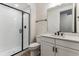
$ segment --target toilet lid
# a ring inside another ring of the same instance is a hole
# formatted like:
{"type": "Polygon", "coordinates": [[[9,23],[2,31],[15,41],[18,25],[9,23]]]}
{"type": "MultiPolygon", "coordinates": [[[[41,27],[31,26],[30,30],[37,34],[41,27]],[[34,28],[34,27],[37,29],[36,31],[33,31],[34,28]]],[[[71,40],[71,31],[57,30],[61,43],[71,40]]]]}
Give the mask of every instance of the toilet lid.
{"type": "Polygon", "coordinates": [[[37,47],[41,44],[37,43],[33,43],[32,44],[31,43],[29,47],[31,48],[32,47],[37,47]]]}

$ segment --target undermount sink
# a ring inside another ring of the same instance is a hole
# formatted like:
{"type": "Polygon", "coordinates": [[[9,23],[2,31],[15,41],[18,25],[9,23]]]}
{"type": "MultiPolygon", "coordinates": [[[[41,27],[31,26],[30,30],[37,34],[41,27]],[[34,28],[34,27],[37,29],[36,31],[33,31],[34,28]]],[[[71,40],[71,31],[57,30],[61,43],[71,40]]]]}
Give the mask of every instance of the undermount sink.
{"type": "Polygon", "coordinates": [[[79,37],[75,36],[74,37],[69,35],[62,35],[64,36],[59,35],[49,34],[45,34],[41,36],[44,36],[56,38],[64,39],[68,39],[75,40],[76,38],[76,41],[79,37]]]}
{"type": "Polygon", "coordinates": [[[40,36],[45,37],[56,39],[64,40],[68,41],[79,42],[79,36],[77,35],[72,35],[64,33],[64,35],[63,36],[59,35],[49,34],[43,34],[40,36]]]}
{"type": "Polygon", "coordinates": [[[44,36],[56,38],[63,38],[64,36],[52,34],[46,34],[41,36],[44,36]]]}
{"type": "Polygon", "coordinates": [[[66,35],[61,36],[59,35],[60,36],[56,35],[50,35],[54,38],[64,39],[75,40],[79,40],[79,37],[78,36],[74,36],[66,35]]]}

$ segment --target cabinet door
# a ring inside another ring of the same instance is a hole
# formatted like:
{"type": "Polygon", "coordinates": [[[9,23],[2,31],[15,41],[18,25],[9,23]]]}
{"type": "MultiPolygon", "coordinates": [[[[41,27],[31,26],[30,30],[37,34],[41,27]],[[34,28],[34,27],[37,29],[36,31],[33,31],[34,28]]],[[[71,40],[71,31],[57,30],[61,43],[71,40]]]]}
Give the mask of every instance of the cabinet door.
{"type": "Polygon", "coordinates": [[[49,43],[43,42],[41,44],[41,55],[44,56],[54,56],[55,53],[53,51],[53,47],[54,45],[49,43]]]}
{"type": "Polygon", "coordinates": [[[79,51],[74,50],[69,48],[67,48],[60,46],[56,46],[57,48],[56,56],[79,56],[79,51]]]}

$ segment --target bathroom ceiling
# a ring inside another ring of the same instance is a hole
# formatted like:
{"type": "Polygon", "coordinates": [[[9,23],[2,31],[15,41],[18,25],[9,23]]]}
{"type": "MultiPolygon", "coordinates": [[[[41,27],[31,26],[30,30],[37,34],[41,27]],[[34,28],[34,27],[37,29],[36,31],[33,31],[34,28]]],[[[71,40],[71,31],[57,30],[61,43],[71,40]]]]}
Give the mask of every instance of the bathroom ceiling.
{"type": "Polygon", "coordinates": [[[4,3],[6,4],[13,7],[20,9],[24,11],[25,11],[29,10],[28,12],[30,12],[30,10],[30,6],[26,3],[4,3]]]}
{"type": "Polygon", "coordinates": [[[47,8],[57,7],[55,6],[59,6],[63,3],[49,3],[48,5],[49,7],[47,8]]]}

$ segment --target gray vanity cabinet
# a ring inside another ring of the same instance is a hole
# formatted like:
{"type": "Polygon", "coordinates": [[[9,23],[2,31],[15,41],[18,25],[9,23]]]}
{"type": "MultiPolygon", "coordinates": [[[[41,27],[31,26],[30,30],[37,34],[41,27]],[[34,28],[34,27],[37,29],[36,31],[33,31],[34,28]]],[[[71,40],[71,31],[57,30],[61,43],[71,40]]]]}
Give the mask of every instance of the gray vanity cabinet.
{"type": "Polygon", "coordinates": [[[55,54],[54,50],[55,44],[55,43],[54,39],[48,37],[44,37],[40,36],[41,37],[37,37],[37,41],[41,46],[41,56],[54,56],[55,54]]]}
{"type": "Polygon", "coordinates": [[[57,56],[79,56],[79,51],[78,51],[71,49],[60,46],[56,45],[57,50],[56,55],[57,56]]]}
{"type": "Polygon", "coordinates": [[[55,54],[54,50],[52,49],[54,49],[54,45],[49,43],[43,42],[42,41],[41,50],[41,55],[44,56],[54,56],[55,54]]]}
{"type": "Polygon", "coordinates": [[[65,39],[54,39],[50,37],[44,37],[40,36],[38,39],[42,41],[40,41],[41,47],[41,56],[79,56],[79,43],[78,42],[63,40],[65,39]]]}
{"type": "Polygon", "coordinates": [[[57,39],[56,42],[57,53],[55,54],[58,56],[79,56],[79,42],[74,41],[70,41],[62,39],[60,40],[61,39],[57,39]]]}

